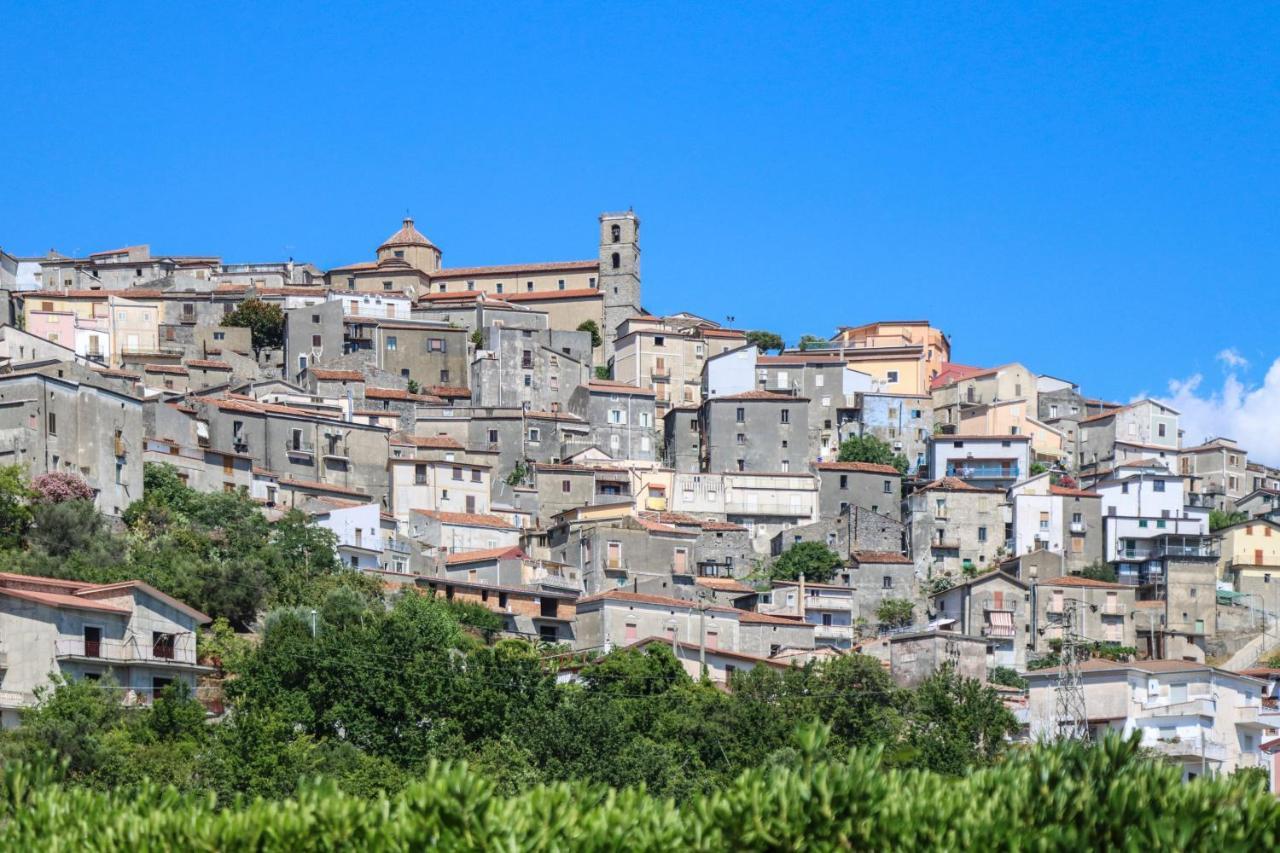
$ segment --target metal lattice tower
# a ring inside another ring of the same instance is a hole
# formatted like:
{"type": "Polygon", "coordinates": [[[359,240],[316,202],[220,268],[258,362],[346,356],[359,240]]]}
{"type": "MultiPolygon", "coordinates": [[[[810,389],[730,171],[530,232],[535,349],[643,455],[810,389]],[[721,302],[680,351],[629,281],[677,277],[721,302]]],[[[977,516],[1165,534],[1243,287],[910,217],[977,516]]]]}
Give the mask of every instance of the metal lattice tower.
{"type": "Polygon", "coordinates": [[[1083,639],[1078,632],[1078,616],[1076,602],[1068,600],[1064,604],[1061,620],[1062,633],[1061,662],[1055,687],[1056,710],[1059,729],[1059,737],[1063,739],[1088,740],[1088,726],[1085,699],[1080,669],[1080,655],[1083,639]]]}

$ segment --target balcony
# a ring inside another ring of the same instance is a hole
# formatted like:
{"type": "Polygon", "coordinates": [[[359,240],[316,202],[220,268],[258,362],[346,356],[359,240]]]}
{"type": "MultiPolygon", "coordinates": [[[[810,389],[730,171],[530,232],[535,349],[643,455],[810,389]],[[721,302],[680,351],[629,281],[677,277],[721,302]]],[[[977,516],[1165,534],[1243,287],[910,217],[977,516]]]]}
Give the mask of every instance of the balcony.
{"type": "Polygon", "coordinates": [[[1145,704],[1141,706],[1143,716],[1151,718],[1180,717],[1193,716],[1214,717],[1216,712],[1216,703],[1211,697],[1194,697],[1183,701],[1160,704],[1145,704]]]}
{"type": "Polygon", "coordinates": [[[1071,533],[1085,533],[1087,529],[1085,522],[1071,522],[1069,525],[1069,529],[1071,533]]]}
{"type": "Polygon", "coordinates": [[[298,440],[296,441],[285,441],[285,448],[287,454],[293,455],[314,457],[314,445],[311,441],[298,440]]]}
{"type": "Polygon", "coordinates": [[[135,640],[86,640],[82,638],[55,639],[55,657],[60,660],[95,661],[118,663],[160,665],[191,670],[212,671],[212,668],[199,666],[195,662],[194,636],[183,635],[173,644],[153,643],[135,640]]]}
{"type": "Polygon", "coordinates": [[[1120,602],[1107,602],[1100,606],[1099,612],[1105,616],[1124,616],[1127,611],[1125,605],[1120,602]]]}
{"type": "Polygon", "coordinates": [[[36,696],[32,693],[25,693],[20,691],[6,690],[0,690],[0,708],[16,709],[34,707],[37,703],[36,696]]]}
{"type": "Polygon", "coordinates": [[[930,542],[930,548],[940,550],[957,550],[961,547],[958,539],[939,538],[930,542]]]}
{"type": "Polygon", "coordinates": [[[853,634],[853,629],[851,625],[831,625],[815,624],[814,633],[815,640],[848,640],[852,638],[853,634]]]}
{"type": "Polygon", "coordinates": [[[1159,740],[1142,745],[1167,757],[1177,759],[1200,759],[1203,755],[1205,759],[1216,761],[1225,761],[1227,757],[1227,750],[1222,745],[1210,742],[1202,738],[1189,738],[1167,741],[1159,740]]]}
{"type": "Polygon", "coordinates": [[[331,443],[326,444],[323,450],[323,456],[328,459],[336,459],[344,461],[350,461],[349,450],[347,445],[343,443],[331,443]]]}
{"type": "Polygon", "coordinates": [[[946,476],[964,479],[1011,479],[1015,480],[1019,479],[1019,468],[1016,464],[1010,465],[997,465],[964,464],[960,465],[948,465],[946,469],[946,476]]]}
{"type": "Polygon", "coordinates": [[[985,624],[981,630],[981,636],[999,639],[1013,639],[1016,635],[1016,629],[1012,626],[985,624]]]}

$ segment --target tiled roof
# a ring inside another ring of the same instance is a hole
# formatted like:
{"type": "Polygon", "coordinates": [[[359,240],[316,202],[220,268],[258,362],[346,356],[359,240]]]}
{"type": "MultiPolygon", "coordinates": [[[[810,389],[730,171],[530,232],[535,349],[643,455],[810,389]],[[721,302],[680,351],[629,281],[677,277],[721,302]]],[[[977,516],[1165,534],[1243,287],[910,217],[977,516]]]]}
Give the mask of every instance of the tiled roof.
{"type": "Polygon", "coordinates": [[[5,587],[0,587],[0,594],[27,601],[54,607],[99,611],[126,615],[130,613],[129,609],[119,607],[83,598],[73,595],[5,587]]]}
{"type": "Polygon", "coordinates": [[[191,359],[186,362],[186,366],[206,370],[211,370],[228,371],[232,370],[232,366],[226,362],[200,359],[191,359]]]}
{"type": "Polygon", "coordinates": [[[809,398],[789,395],[767,390],[753,390],[738,394],[711,398],[709,402],[754,401],[799,402],[807,402],[809,398]]]}
{"type": "Polygon", "coordinates": [[[526,302],[551,301],[561,299],[569,299],[601,297],[601,290],[590,288],[579,288],[566,290],[544,291],[538,291],[504,295],[503,300],[513,303],[526,302]]]}
{"type": "Polygon", "coordinates": [[[901,553],[895,552],[857,551],[852,554],[853,559],[860,563],[889,564],[911,564],[912,560],[901,553]]]}
{"type": "Polygon", "coordinates": [[[757,592],[754,588],[733,578],[700,577],[695,580],[696,585],[719,591],[734,592],[749,594],[757,592]]]}
{"type": "Polygon", "coordinates": [[[882,474],[897,476],[901,476],[900,472],[893,466],[885,464],[861,462],[821,462],[814,465],[818,470],[882,474]]]}
{"type": "Polygon", "coordinates": [[[696,535],[692,531],[682,530],[676,527],[658,522],[651,519],[640,516],[635,516],[635,520],[640,526],[653,533],[685,535],[696,535]]]}
{"type": "Polygon", "coordinates": [[[599,268],[599,260],[576,260],[578,261],[545,262],[526,264],[504,265],[441,269],[431,274],[432,279],[464,278],[468,276],[501,275],[520,273],[536,273],[556,271],[590,270],[599,268]]]}
{"type": "MultiPolygon", "coordinates": [[[[615,601],[651,604],[668,607],[676,607],[684,609],[697,609],[699,605],[695,602],[676,598],[617,590],[611,590],[592,595],[578,600],[578,605],[599,601],[615,601]]],[[[713,605],[705,608],[709,611],[741,615],[744,611],[718,605],[713,605]]]]}
{"type": "Polygon", "coordinates": [[[1038,585],[1051,587],[1058,586],[1070,587],[1116,589],[1131,589],[1135,587],[1079,576],[1063,576],[1056,578],[1038,581],[1038,585]]]}
{"type": "Polygon", "coordinates": [[[428,395],[413,394],[406,390],[400,389],[370,387],[366,386],[363,396],[367,399],[381,399],[411,401],[431,401],[432,397],[428,395]]]}
{"type": "Polygon", "coordinates": [[[484,527],[513,530],[517,529],[507,521],[497,516],[477,513],[453,512],[438,511],[421,509],[413,509],[411,512],[434,519],[446,524],[484,527]]]}
{"type": "Polygon", "coordinates": [[[141,375],[123,370],[108,368],[94,368],[94,372],[104,376],[116,378],[135,380],[141,380],[141,375]]]}
{"type": "Polygon", "coordinates": [[[944,477],[935,480],[921,487],[919,491],[941,490],[960,491],[983,491],[969,484],[963,480],[955,477],[944,477]]]}
{"type": "Polygon", "coordinates": [[[394,438],[393,442],[411,445],[416,447],[432,449],[465,450],[464,444],[450,436],[441,434],[432,436],[413,436],[399,435],[394,438]]]}
{"type": "Polygon", "coordinates": [[[947,363],[942,366],[937,376],[930,381],[930,389],[940,388],[957,381],[990,372],[985,368],[970,366],[957,363],[947,363]]]}
{"type": "Polygon", "coordinates": [[[936,443],[955,440],[976,441],[1011,441],[1030,442],[1030,435],[995,435],[973,434],[953,434],[944,433],[930,436],[928,439],[936,443]]]}
{"type": "Polygon", "coordinates": [[[310,372],[312,376],[318,380],[325,381],[364,381],[364,375],[362,372],[353,370],[336,370],[316,368],[312,368],[310,372]]]}
{"type": "Polygon", "coordinates": [[[379,248],[408,245],[413,246],[424,246],[434,248],[434,244],[417,230],[414,226],[414,220],[407,216],[403,221],[400,229],[388,238],[379,248]]]}
{"type": "Polygon", "coordinates": [[[179,375],[188,375],[189,372],[187,368],[180,365],[148,364],[143,364],[143,370],[147,373],[155,373],[179,375]]]}
{"type": "Polygon", "coordinates": [[[1073,497],[1081,497],[1098,498],[1102,496],[1099,493],[1087,490],[1069,488],[1056,485],[1050,485],[1050,493],[1053,495],[1073,497]]]}
{"type": "Polygon", "coordinates": [[[425,390],[431,395],[443,398],[471,398],[471,390],[465,386],[447,385],[432,385],[425,386],[425,390]]]}
{"type": "Polygon", "coordinates": [[[472,562],[477,562],[509,557],[523,558],[525,555],[518,546],[511,546],[448,554],[445,561],[449,565],[462,564],[472,562]]]}
{"type": "Polygon", "coordinates": [[[328,483],[281,477],[268,470],[265,474],[275,477],[280,485],[300,489],[306,489],[358,496],[368,501],[371,497],[360,490],[328,483]]]}
{"type": "Polygon", "coordinates": [[[653,397],[656,393],[651,389],[641,388],[626,383],[602,380],[593,380],[587,383],[589,390],[612,393],[622,393],[634,396],[644,396],[653,397]]]}
{"type": "Polygon", "coordinates": [[[814,629],[815,625],[797,617],[792,617],[749,611],[743,611],[739,617],[739,623],[744,624],[764,624],[783,625],[794,627],[814,629]]]}

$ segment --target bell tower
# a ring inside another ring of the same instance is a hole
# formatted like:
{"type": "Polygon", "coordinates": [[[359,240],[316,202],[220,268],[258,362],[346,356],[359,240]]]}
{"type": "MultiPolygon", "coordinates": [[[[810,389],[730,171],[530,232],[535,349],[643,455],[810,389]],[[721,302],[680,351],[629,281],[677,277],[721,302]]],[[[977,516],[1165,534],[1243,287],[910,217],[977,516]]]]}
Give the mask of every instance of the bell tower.
{"type": "Polygon", "coordinates": [[[600,215],[599,286],[603,299],[603,314],[604,326],[601,330],[606,361],[614,355],[614,337],[618,325],[626,319],[639,313],[641,309],[640,257],[639,235],[640,221],[632,210],[622,213],[605,213],[600,215]]]}

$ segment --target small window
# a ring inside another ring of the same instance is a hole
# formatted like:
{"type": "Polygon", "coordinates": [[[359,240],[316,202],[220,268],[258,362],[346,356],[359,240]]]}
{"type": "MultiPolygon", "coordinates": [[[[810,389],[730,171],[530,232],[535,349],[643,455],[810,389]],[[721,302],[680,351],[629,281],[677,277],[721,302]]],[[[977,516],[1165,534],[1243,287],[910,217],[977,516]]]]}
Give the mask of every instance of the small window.
{"type": "Polygon", "coordinates": [[[1153,491],[1158,492],[1164,492],[1166,487],[1165,481],[1161,480],[1153,480],[1153,491]]]}
{"type": "Polygon", "coordinates": [[[883,493],[888,494],[892,494],[892,480],[883,480],[883,493]]]}
{"type": "Polygon", "coordinates": [[[899,372],[895,370],[890,370],[892,371],[887,371],[886,377],[886,381],[891,384],[899,382],[899,372]]]}
{"type": "Polygon", "coordinates": [[[780,413],[780,423],[785,424],[790,424],[790,409],[782,409],[780,413]]]}
{"type": "Polygon", "coordinates": [[[393,351],[397,350],[397,338],[394,336],[388,336],[386,339],[386,351],[393,351]]]}
{"type": "Polygon", "coordinates": [[[620,241],[621,232],[620,225],[616,224],[612,224],[610,229],[611,233],[611,241],[614,243],[619,243],[620,241]]]}
{"type": "Polygon", "coordinates": [[[611,267],[614,269],[620,269],[620,253],[614,252],[611,257],[611,267]]]}

